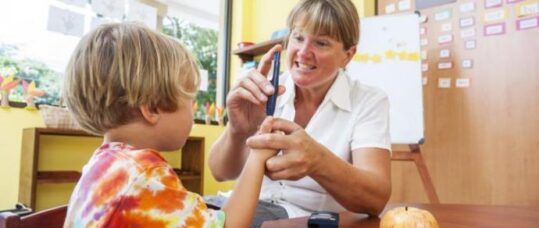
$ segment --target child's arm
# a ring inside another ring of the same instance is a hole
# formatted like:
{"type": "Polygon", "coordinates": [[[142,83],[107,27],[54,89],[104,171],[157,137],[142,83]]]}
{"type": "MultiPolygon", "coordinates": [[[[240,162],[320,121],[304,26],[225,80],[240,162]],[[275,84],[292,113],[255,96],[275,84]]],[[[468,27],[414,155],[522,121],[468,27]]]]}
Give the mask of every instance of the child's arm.
{"type": "MultiPolygon", "coordinates": [[[[248,157],[245,165],[238,179],[233,192],[227,203],[222,207],[226,214],[225,227],[249,227],[252,222],[258,201],[261,185],[265,170],[265,163],[267,159],[275,155],[278,152],[275,150],[252,150],[248,157]]],[[[260,133],[267,133],[271,132],[271,127],[270,123],[272,118],[270,117],[265,119],[260,128],[260,133]]]]}

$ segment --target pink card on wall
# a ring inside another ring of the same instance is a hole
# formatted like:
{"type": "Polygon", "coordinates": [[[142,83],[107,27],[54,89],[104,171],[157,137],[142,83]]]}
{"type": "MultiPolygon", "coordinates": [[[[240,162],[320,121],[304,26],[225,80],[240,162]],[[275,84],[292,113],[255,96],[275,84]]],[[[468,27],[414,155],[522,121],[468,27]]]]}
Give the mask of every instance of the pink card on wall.
{"type": "Polygon", "coordinates": [[[502,6],[503,2],[503,0],[484,0],[484,7],[488,9],[489,8],[493,8],[502,6]]]}
{"type": "Polygon", "coordinates": [[[536,17],[528,18],[521,19],[516,21],[516,29],[518,30],[522,30],[535,28],[539,27],[539,16],[536,17]]]}
{"type": "Polygon", "coordinates": [[[484,36],[488,36],[499,35],[505,34],[506,29],[505,28],[505,23],[496,23],[498,24],[493,24],[485,25],[484,28],[484,36]]]}
{"type": "Polygon", "coordinates": [[[506,4],[510,4],[520,2],[525,0],[506,0],[506,4]]]}

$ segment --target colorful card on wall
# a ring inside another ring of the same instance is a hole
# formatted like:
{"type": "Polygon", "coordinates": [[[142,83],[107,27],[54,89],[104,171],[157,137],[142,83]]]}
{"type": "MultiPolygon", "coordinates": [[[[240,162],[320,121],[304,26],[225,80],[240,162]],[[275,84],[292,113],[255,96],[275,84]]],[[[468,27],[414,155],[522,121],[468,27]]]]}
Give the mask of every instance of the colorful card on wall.
{"type": "Polygon", "coordinates": [[[438,43],[440,44],[444,44],[451,43],[453,39],[453,35],[452,34],[448,34],[446,35],[442,35],[438,37],[438,43]]]}
{"type": "Polygon", "coordinates": [[[494,24],[486,25],[484,27],[484,36],[486,36],[501,35],[505,33],[505,23],[496,23],[498,24],[494,24]]]}
{"type": "Polygon", "coordinates": [[[443,32],[447,32],[452,31],[452,26],[451,22],[447,22],[449,23],[445,23],[441,25],[441,31],[443,32]]]}
{"type": "Polygon", "coordinates": [[[475,2],[465,2],[467,3],[463,3],[459,5],[460,12],[462,13],[471,12],[475,11],[475,2]]]}
{"type": "Polygon", "coordinates": [[[391,14],[391,13],[395,12],[396,8],[395,4],[390,4],[386,5],[385,9],[385,13],[387,14],[391,14]]]}
{"type": "Polygon", "coordinates": [[[427,30],[427,28],[425,27],[420,27],[420,35],[425,35],[427,30]]]}
{"type": "Polygon", "coordinates": [[[475,49],[476,45],[476,41],[474,40],[468,40],[464,42],[464,45],[465,49],[475,49]]]}
{"type": "Polygon", "coordinates": [[[439,53],[439,58],[449,58],[450,56],[450,50],[448,49],[441,49],[439,53]]]}
{"type": "Polygon", "coordinates": [[[475,24],[475,20],[474,17],[469,17],[465,18],[461,18],[459,21],[459,24],[461,28],[469,27],[474,25],[475,24]]]}
{"type": "Polygon", "coordinates": [[[462,62],[461,66],[463,67],[461,68],[469,69],[473,67],[473,60],[471,59],[464,59],[462,62]]]}
{"type": "Polygon", "coordinates": [[[452,15],[452,9],[450,8],[448,9],[444,9],[446,10],[439,11],[434,14],[434,20],[437,21],[441,21],[450,19],[452,15]]]}
{"type": "Polygon", "coordinates": [[[485,23],[489,23],[501,21],[505,20],[507,16],[507,10],[504,8],[500,9],[491,11],[484,12],[483,20],[485,23]]]}
{"type": "Polygon", "coordinates": [[[451,88],[451,78],[439,78],[438,81],[438,88],[451,88]]]}
{"type": "Polygon", "coordinates": [[[439,63],[438,64],[438,69],[442,70],[447,69],[451,69],[453,67],[453,63],[451,62],[441,62],[439,63]]]}
{"type": "Polygon", "coordinates": [[[428,43],[428,39],[424,38],[420,40],[420,46],[426,46],[428,43]]]}
{"type": "Polygon", "coordinates": [[[523,30],[528,29],[535,28],[539,27],[539,16],[536,17],[520,19],[516,21],[516,26],[517,30],[523,30]]]}
{"type": "Polygon", "coordinates": [[[421,65],[422,71],[423,72],[429,71],[428,70],[428,63],[424,63],[421,65]]]}
{"type": "Polygon", "coordinates": [[[411,9],[411,0],[402,0],[398,2],[398,9],[399,11],[403,11],[411,9]]]}
{"type": "Polygon", "coordinates": [[[463,38],[474,37],[475,35],[475,28],[470,28],[462,30],[461,30],[460,34],[461,38],[463,38]]]}
{"type": "Polygon", "coordinates": [[[465,88],[470,87],[470,79],[468,78],[458,78],[457,80],[456,78],[455,87],[458,88],[465,88]]]}
{"type": "Polygon", "coordinates": [[[506,4],[511,4],[523,1],[526,1],[524,0],[506,0],[506,4]]]}
{"type": "Polygon", "coordinates": [[[499,7],[503,5],[503,0],[484,0],[484,4],[485,8],[492,8],[499,7]]]}
{"type": "Polygon", "coordinates": [[[528,1],[520,3],[516,6],[516,13],[518,17],[522,17],[539,13],[539,0],[528,0],[528,1]]]}

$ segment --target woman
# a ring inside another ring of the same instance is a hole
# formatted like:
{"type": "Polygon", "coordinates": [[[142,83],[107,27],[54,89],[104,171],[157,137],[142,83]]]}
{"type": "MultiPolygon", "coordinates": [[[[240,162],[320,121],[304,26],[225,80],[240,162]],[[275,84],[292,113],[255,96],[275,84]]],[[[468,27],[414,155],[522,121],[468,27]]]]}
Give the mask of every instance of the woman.
{"type": "Polygon", "coordinates": [[[209,164],[213,174],[218,180],[235,179],[241,171],[248,153],[248,147],[280,149],[283,153],[266,161],[266,174],[260,198],[264,204],[284,208],[288,217],[307,216],[313,211],[329,210],[334,211],[348,210],[354,212],[378,215],[383,209],[391,193],[390,172],[390,146],[388,120],[388,101],[386,95],[381,91],[351,80],[344,69],[354,55],[359,38],[359,18],[354,5],[348,0],[301,0],[288,15],[287,25],[290,31],[287,43],[286,60],[289,71],[281,76],[277,105],[272,126],[285,134],[253,135],[264,118],[267,98],[275,90],[266,79],[274,52],[283,50],[278,44],[263,56],[258,70],[249,71],[230,92],[227,98],[227,104],[230,120],[223,135],[217,140],[210,152],[209,164]]]}

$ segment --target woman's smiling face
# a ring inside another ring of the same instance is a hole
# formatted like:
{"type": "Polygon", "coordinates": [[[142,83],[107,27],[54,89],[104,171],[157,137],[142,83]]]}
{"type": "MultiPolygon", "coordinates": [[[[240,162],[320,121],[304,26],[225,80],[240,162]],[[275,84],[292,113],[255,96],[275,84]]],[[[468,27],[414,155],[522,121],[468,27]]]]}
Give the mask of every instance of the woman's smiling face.
{"type": "Polygon", "coordinates": [[[294,28],[291,33],[288,40],[286,60],[292,77],[296,85],[300,88],[315,88],[331,84],[337,75],[339,69],[345,67],[355,53],[355,46],[345,51],[341,42],[327,35],[321,34],[314,34],[304,31],[300,28],[294,28]]]}

